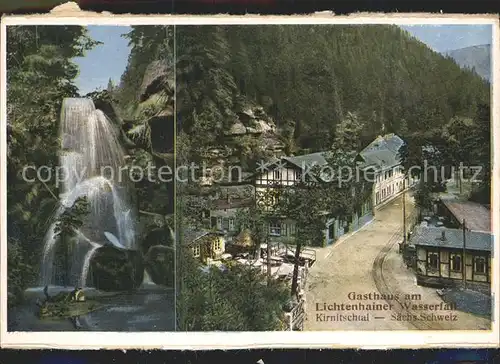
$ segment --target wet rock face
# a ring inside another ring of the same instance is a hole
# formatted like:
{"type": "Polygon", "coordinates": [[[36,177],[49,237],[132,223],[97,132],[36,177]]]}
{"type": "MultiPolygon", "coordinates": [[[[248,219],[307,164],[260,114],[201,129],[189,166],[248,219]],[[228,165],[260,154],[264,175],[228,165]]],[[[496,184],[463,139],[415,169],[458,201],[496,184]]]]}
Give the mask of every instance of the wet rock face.
{"type": "Polygon", "coordinates": [[[92,286],[98,289],[106,291],[121,291],[134,289],[140,286],[143,280],[144,264],[142,254],[138,251],[130,251],[120,250],[110,246],[103,246],[97,250],[92,260],[90,270],[92,286]]]}
{"type": "Polygon", "coordinates": [[[140,87],[140,101],[142,102],[148,99],[152,95],[163,89],[168,93],[172,93],[174,88],[174,84],[173,75],[172,69],[168,67],[167,63],[163,60],[157,60],[150,63],[146,69],[143,80],[142,84],[140,87]]]}
{"type": "Polygon", "coordinates": [[[174,253],[171,248],[163,245],[156,245],[150,247],[145,257],[145,263],[146,269],[150,276],[152,281],[156,284],[170,287],[174,287],[174,253]]]}

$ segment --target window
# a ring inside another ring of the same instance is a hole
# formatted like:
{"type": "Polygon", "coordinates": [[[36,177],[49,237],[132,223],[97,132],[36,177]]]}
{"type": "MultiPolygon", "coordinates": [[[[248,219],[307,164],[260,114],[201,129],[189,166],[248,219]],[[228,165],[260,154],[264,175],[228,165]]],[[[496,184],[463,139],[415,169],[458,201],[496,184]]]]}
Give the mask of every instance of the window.
{"type": "Polygon", "coordinates": [[[328,237],[329,239],[333,239],[335,234],[334,235],[334,231],[335,223],[331,223],[328,227],[328,237]]]}
{"type": "Polygon", "coordinates": [[[300,180],[301,178],[301,171],[299,170],[295,170],[294,172],[294,176],[295,180],[300,180]]]}
{"type": "Polygon", "coordinates": [[[287,225],[286,223],[282,223],[281,226],[281,235],[283,236],[287,236],[287,225]]]}
{"type": "Polygon", "coordinates": [[[234,230],[234,218],[229,218],[229,229],[230,231],[234,230]]]}
{"type": "Polygon", "coordinates": [[[222,217],[217,217],[217,229],[222,229],[222,217]]]}
{"type": "Polygon", "coordinates": [[[439,261],[438,253],[436,252],[428,252],[427,257],[427,264],[429,269],[438,269],[439,261]]]}
{"type": "Polygon", "coordinates": [[[229,231],[229,220],[228,218],[224,218],[222,221],[222,229],[227,231],[228,229],[229,231]]]}
{"type": "Polygon", "coordinates": [[[287,226],[289,226],[289,234],[290,236],[294,236],[296,233],[296,228],[294,223],[291,223],[287,226]]]}
{"type": "Polygon", "coordinates": [[[281,171],[278,169],[277,169],[273,171],[273,176],[274,180],[280,180],[281,178],[281,171]]]}
{"type": "Polygon", "coordinates": [[[271,235],[280,236],[281,234],[281,224],[278,222],[271,222],[269,225],[269,234],[271,235]]]}
{"type": "Polygon", "coordinates": [[[222,250],[222,246],[221,241],[220,239],[216,239],[213,244],[214,248],[214,251],[220,251],[222,250]]]}
{"type": "Polygon", "coordinates": [[[486,274],[486,259],[487,258],[478,256],[474,258],[474,273],[481,274],[486,274]]]}
{"type": "Polygon", "coordinates": [[[192,248],[193,256],[195,257],[199,257],[201,253],[201,250],[200,245],[194,245],[192,248]]]}
{"type": "Polygon", "coordinates": [[[454,272],[461,272],[462,270],[462,258],[460,254],[450,254],[450,270],[454,272]]]}

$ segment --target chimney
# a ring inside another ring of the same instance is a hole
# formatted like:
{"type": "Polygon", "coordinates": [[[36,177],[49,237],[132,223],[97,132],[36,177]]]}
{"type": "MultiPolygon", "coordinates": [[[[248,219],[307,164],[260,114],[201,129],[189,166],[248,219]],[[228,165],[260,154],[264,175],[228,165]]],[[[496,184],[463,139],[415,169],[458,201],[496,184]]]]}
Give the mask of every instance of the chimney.
{"type": "Polygon", "coordinates": [[[444,229],[441,233],[441,239],[442,241],[446,241],[445,231],[444,229]]]}

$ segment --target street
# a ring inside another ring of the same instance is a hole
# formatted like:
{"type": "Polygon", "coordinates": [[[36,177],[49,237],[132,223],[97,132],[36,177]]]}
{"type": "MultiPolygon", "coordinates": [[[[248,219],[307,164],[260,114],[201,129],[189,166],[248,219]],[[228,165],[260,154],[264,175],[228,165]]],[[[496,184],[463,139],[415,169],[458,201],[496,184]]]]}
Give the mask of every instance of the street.
{"type": "MultiPolygon", "coordinates": [[[[415,276],[412,270],[407,268],[398,252],[398,244],[402,239],[402,195],[376,211],[375,218],[372,222],[350,236],[341,239],[329,247],[318,249],[316,263],[311,267],[306,295],[306,306],[307,320],[305,324],[305,330],[469,330],[490,329],[491,324],[488,319],[459,311],[444,304],[433,288],[417,286],[415,276]]],[[[412,199],[407,192],[406,201],[406,212],[409,217],[413,210],[412,199]]]]}

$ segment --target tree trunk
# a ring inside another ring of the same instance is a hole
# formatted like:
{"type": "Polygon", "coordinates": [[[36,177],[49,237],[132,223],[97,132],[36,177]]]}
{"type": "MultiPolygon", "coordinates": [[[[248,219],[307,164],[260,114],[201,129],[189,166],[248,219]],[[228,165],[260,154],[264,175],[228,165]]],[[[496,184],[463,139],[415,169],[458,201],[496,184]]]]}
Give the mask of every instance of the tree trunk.
{"type": "Polygon", "coordinates": [[[295,260],[293,274],[291,292],[291,296],[297,295],[298,283],[298,279],[299,263],[301,248],[301,244],[297,239],[295,254],[295,260]]]}

